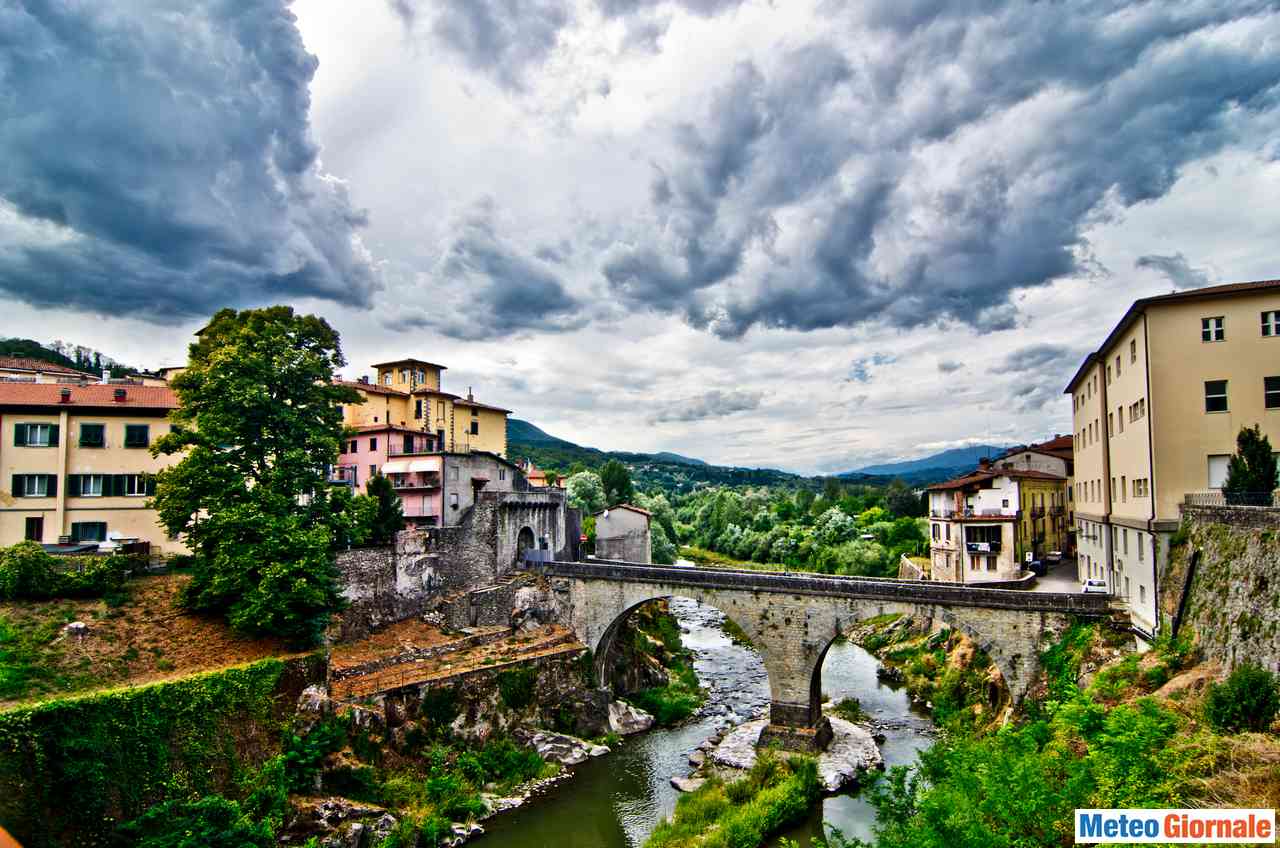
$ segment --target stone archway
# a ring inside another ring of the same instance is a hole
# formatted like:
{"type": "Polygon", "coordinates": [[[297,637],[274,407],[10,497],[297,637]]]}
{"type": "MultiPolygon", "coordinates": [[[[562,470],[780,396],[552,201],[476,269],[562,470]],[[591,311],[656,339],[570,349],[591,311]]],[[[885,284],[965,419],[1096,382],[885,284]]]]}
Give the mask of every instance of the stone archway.
{"type": "Polygon", "coordinates": [[[536,539],[533,530],[528,526],[523,526],[518,533],[516,542],[515,565],[518,568],[523,566],[524,562],[525,553],[530,550],[536,549],[537,545],[536,539]]]}

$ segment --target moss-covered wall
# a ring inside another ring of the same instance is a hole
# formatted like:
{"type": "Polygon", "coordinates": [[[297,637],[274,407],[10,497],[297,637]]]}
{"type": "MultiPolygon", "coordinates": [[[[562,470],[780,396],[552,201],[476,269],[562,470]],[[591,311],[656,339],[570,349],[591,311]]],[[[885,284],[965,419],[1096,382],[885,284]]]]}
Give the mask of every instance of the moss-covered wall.
{"type": "Polygon", "coordinates": [[[1280,672],[1280,526],[1273,527],[1257,521],[1235,521],[1228,512],[1198,511],[1185,515],[1182,528],[1174,537],[1168,566],[1161,578],[1161,604],[1166,622],[1171,623],[1178,610],[1193,560],[1196,564],[1188,591],[1181,629],[1192,628],[1205,658],[1232,667],[1246,661],[1280,672]]]}
{"type": "Polygon", "coordinates": [[[324,661],[315,656],[285,660],[273,659],[165,683],[50,701],[0,713],[0,823],[28,848],[55,845],[85,846],[106,844],[117,823],[135,817],[159,801],[218,792],[236,796],[238,779],[281,750],[283,727],[304,687],[325,677],[324,661]]]}

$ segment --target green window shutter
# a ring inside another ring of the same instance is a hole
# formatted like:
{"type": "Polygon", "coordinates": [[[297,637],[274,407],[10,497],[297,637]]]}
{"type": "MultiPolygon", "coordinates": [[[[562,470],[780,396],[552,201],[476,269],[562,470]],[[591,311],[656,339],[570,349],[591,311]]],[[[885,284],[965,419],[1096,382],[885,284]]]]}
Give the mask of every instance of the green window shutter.
{"type": "Polygon", "coordinates": [[[73,497],[77,497],[81,495],[82,489],[82,475],[73,474],[68,476],[68,488],[67,495],[73,497]]]}
{"type": "Polygon", "coordinates": [[[12,477],[11,488],[13,496],[17,497],[21,497],[25,495],[25,475],[15,474],[12,477]]]}
{"type": "Polygon", "coordinates": [[[114,496],[124,496],[126,492],[126,475],[121,474],[117,475],[112,475],[112,490],[111,494],[114,496]]]}
{"type": "Polygon", "coordinates": [[[71,542],[75,543],[80,541],[81,527],[81,523],[73,522],[71,526],[71,532],[70,536],[71,542]]]}
{"type": "Polygon", "coordinates": [[[54,424],[50,426],[49,446],[59,446],[59,437],[60,425],[54,424]]]}
{"type": "Polygon", "coordinates": [[[14,446],[26,446],[27,442],[27,425],[24,423],[18,423],[14,425],[14,446]]]}
{"type": "Polygon", "coordinates": [[[47,484],[47,495],[50,497],[56,497],[58,492],[58,477],[55,475],[47,475],[48,479],[47,484]]]}
{"type": "Polygon", "coordinates": [[[156,492],[156,476],[148,474],[146,477],[146,486],[145,490],[147,496],[154,496],[156,492]]]}

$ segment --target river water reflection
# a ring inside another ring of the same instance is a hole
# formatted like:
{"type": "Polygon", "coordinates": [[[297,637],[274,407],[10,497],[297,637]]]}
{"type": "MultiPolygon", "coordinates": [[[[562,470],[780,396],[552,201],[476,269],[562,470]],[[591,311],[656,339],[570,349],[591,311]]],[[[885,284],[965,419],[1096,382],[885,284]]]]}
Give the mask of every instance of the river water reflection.
{"type": "MultiPolygon", "coordinates": [[[[753,650],[734,644],[722,631],[723,617],[717,610],[677,597],[670,608],[682,625],[684,642],[695,654],[695,670],[710,693],[704,713],[680,727],[656,730],[625,741],[611,754],[576,766],[573,777],[524,807],[486,822],[487,834],[471,844],[494,848],[638,848],[661,817],[672,813],[678,793],[669,783],[671,776],[689,773],[688,755],[714,731],[764,713],[768,703],[768,682],[760,657],[753,650]]],[[[887,765],[911,763],[917,751],[929,745],[929,719],[912,712],[905,692],[892,690],[877,681],[875,660],[862,649],[843,642],[829,649],[823,668],[823,691],[836,700],[849,694],[859,698],[865,710],[882,725],[886,740],[881,747],[887,765]]],[[[850,836],[868,837],[875,813],[861,797],[845,795],[825,799],[808,820],[784,835],[806,847],[820,831],[824,820],[850,836]]]]}

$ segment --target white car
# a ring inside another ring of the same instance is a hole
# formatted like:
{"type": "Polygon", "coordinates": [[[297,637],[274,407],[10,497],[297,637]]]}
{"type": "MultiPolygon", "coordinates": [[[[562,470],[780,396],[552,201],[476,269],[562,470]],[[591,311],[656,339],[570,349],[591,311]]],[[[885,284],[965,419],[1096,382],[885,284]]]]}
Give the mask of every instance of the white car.
{"type": "Polygon", "coordinates": [[[1082,593],[1095,593],[1108,594],[1109,592],[1106,581],[1102,579],[1094,578],[1083,580],[1082,593]]]}

